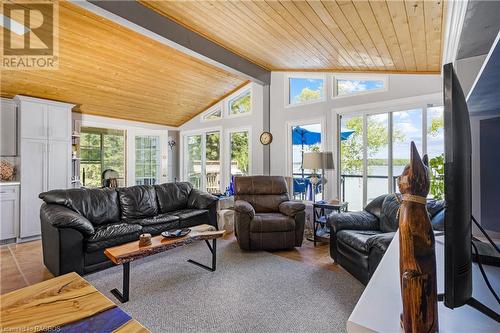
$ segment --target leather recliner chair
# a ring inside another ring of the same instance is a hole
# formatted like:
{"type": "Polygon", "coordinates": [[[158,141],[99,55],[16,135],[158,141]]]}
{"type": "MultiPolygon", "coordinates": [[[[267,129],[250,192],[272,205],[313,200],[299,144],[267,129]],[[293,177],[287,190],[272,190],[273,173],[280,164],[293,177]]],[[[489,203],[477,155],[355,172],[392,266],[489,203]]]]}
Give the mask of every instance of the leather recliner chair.
{"type": "Polygon", "coordinates": [[[277,250],[302,246],[305,221],[305,206],[302,202],[289,200],[287,185],[284,177],[278,176],[252,176],[246,177],[240,176],[235,178],[235,203],[234,207],[235,213],[235,232],[240,248],[247,250],[277,250]]]}
{"type": "MultiPolygon", "coordinates": [[[[330,254],[334,261],[339,264],[361,282],[366,285],[379,264],[399,226],[397,214],[400,205],[394,194],[378,196],[366,206],[362,212],[333,213],[329,215],[327,222],[330,232],[330,254]]],[[[427,199],[427,209],[434,230],[444,230],[444,220],[445,202],[432,199],[427,199]]]]}

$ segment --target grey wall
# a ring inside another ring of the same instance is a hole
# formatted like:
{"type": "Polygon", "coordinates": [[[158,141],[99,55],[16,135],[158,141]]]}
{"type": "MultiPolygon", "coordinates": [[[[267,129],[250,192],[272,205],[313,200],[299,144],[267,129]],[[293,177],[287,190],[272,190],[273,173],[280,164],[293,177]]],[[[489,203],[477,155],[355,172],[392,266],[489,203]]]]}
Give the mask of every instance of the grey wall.
{"type": "Polygon", "coordinates": [[[169,146],[168,151],[168,181],[171,182],[180,180],[179,164],[180,136],[178,130],[168,130],[168,141],[172,140],[177,144],[171,149],[169,146]]]}

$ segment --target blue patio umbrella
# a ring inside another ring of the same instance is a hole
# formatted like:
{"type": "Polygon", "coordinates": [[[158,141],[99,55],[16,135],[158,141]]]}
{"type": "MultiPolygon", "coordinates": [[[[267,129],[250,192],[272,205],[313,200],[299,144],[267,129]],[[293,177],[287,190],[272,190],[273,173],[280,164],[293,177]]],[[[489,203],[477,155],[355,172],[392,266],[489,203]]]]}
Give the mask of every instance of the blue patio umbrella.
{"type": "Polygon", "coordinates": [[[353,130],[347,130],[345,131],[341,131],[340,136],[341,141],[347,140],[355,131],[353,130]]]}

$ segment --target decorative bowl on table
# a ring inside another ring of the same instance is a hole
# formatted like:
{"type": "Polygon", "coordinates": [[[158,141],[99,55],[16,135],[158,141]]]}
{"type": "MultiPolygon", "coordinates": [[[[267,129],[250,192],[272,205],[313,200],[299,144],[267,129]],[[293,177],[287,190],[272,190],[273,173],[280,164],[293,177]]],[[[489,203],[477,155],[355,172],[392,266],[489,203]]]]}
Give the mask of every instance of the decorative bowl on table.
{"type": "Polygon", "coordinates": [[[162,236],[166,238],[177,238],[185,236],[191,232],[191,229],[187,228],[183,228],[185,229],[174,229],[165,231],[161,233],[162,236]]]}

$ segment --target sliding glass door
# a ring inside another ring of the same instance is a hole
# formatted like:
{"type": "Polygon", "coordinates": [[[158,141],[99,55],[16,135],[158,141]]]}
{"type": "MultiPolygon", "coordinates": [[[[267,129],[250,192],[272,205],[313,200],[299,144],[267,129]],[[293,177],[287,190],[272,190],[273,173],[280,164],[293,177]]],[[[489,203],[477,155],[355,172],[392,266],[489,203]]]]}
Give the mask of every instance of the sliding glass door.
{"type": "Polygon", "coordinates": [[[342,200],[349,202],[349,210],[360,210],[368,203],[378,196],[383,194],[397,192],[396,178],[401,174],[410,157],[410,141],[414,142],[422,155],[428,153],[431,160],[431,196],[441,198],[443,176],[444,168],[443,107],[426,106],[419,108],[389,112],[369,112],[352,115],[346,114],[340,116],[340,126],[338,136],[340,140],[340,177],[339,181],[342,200]]]}
{"type": "Polygon", "coordinates": [[[184,174],[186,180],[193,184],[194,187],[212,193],[216,193],[220,192],[220,175],[221,171],[220,154],[220,131],[205,132],[207,133],[188,135],[184,136],[185,143],[184,160],[184,174]]]}

